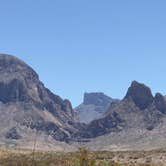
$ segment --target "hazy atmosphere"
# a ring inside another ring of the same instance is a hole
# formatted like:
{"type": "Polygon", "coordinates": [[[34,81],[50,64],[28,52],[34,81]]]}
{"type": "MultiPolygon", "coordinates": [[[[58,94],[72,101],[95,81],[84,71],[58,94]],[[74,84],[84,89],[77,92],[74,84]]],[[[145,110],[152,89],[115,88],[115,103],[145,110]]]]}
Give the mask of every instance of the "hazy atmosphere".
{"type": "Polygon", "coordinates": [[[165,75],[166,67],[165,63],[166,61],[166,24],[165,20],[166,16],[166,2],[162,0],[157,1],[153,0],[141,0],[137,1],[127,0],[112,1],[108,0],[103,1],[97,0],[86,0],[82,1],[74,0],[69,1],[65,0],[58,1],[56,0],[39,0],[35,1],[29,0],[16,0],[12,1],[6,0],[0,0],[0,52],[14,55],[22,59],[32,66],[37,71],[45,85],[57,94],[59,94],[64,98],[70,99],[74,107],[81,103],[84,91],[90,92],[101,91],[115,98],[123,98],[132,80],[136,80],[149,85],[154,93],[159,91],[166,95],[166,79],[165,75]]]}

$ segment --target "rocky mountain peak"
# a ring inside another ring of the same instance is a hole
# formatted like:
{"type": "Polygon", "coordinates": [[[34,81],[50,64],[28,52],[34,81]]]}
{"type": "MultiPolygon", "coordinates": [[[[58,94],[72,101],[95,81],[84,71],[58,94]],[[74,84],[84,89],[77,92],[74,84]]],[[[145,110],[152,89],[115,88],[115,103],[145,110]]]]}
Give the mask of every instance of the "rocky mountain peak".
{"type": "Polygon", "coordinates": [[[48,89],[44,85],[39,79],[38,75],[31,67],[21,60],[13,56],[4,54],[0,54],[0,118],[1,124],[0,126],[6,126],[5,138],[8,139],[21,139],[23,134],[18,132],[20,127],[24,126],[33,129],[35,129],[53,137],[54,139],[63,141],[67,141],[68,137],[70,137],[70,133],[74,132],[76,130],[70,122],[74,121],[74,112],[71,105],[70,101],[66,99],[64,100],[59,96],[54,94],[48,89]],[[6,122],[11,125],[7,127],[6,122]],[[5,122],[2,120],[5,119],[5,122]]]}
{"type": "Polygon", "coordinates": [[[162,94],[158,93],[156,93],[154,101],[155,101],[155,105],[158,110],[165,114],[166,112],[166,102],[165,98],[162,94]]]}
{"type": "Polygon", "coordinates": [[[84,99],[83,104],[88,105],[104,106],[108,105],[112,99],[104,94],[105,93],[98,92],[94,92],[96,93],[85,93],[84,95],[84,99]]]}
{"type": "Polygon", "coordinates": [[[14,56],[5,54],[0,54],[0,74],[5,77],[1,77],[0,80],[7,81],[13,78],[13,77],[18,78],[22,76],[26,77],[28,79],[37,79],[39,78],[37,73],[29,66],[26,63],[14,56]]]}
{"type": "Polygon", "coordinates": [[[151,103],[152,105],[153,99],[154,99],[151,91],[150,88],[145,85],[140,83],[136,81],[133,81],[127,92],[127,93],[125,97],[125,99],[127,98],[131,98],[138,108],[139,107],[141,109],[146,109],[151,103]]]}
{"type": "Polygon", "coordinates": [[[13,56],[4,54],[0,54],[0,101],[2,101],[4,103],[20,101],[23,102],[27,102],[34,99],[34,100],[38,100],[39,98],[39,96],[37,96],[37,91],[36,93],[35,89],[36,88],[35,83],[36,85],[40,82],[38,78],[39,78],[36,72],[29,66],[22,61],[17,58],[13,56]]]}
{"type": "Polygon", "coordinates": [[[41,109],[46,109],[55,115],[59,114],[61,115],[60,111],[61,111],[65,114],[66,113],[70,113],[70,116],[72,116],[72,108],[71,104],[68,100],[64,100],[62,99],[58,96],[54,94],[48,89],[47,89],[39,79],[39,78],[36,72],[29,66],[21,60],[13,56],[4,54],[0,54],[0,101],[4,103],[17,102],[30,103],[35,106],[41,109]]]}

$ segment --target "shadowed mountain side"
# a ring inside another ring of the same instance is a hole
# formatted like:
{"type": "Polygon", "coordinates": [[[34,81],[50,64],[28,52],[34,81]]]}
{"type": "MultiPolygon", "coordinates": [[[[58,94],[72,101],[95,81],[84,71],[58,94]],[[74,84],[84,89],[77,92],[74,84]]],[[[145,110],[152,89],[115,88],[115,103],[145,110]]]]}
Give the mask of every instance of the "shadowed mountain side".
{"type": "MultiPolygon", "coordinates": [[[[18,133],[17,132],[17,128],[24,126],[34,129],[38,131],[44,132],[48,135],[50,135],[57,140],[64,141],[70,139],[70,132],[77,130],[68,122],[73,121],[74,113],[71,104],[69,100],[64,100],[58,96],[52,93],[49,89],[45,88],[43,84],[40,80],[36,72],[30,67],[22,61],[15,57],[10,55],[0,54],[0,102],[1,100],[0,107],[0,113],[1,117],[6,120],[8,125],[5,125],[8,131],[6,131],[6,138],[11,139],[19,138],[25,139],[21,135],[17,137],[18,133]]],[[[3,127],[4,120],[0,121],[0,126],[3,127]]]]}

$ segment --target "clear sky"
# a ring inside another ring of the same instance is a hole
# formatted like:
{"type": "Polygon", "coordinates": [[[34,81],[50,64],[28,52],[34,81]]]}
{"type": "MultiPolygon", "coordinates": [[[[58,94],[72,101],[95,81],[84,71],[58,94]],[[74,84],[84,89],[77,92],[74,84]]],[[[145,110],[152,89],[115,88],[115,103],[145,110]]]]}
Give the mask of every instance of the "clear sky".
{"type": "Polygon", "coordinates": [[[136,80],[143,82],[151,87],[154,93],[158,91],[166,94],[166,15],[166,0],[0,0],[0,52],[3,53],[13,54],[22,59],[32,66],[38,73],[45,86],[64,98],[69,98],[74,106],[81,104],[83,93],[88,92],[101,91],[115,98],[122,98],[125,94],[132,80],[136,80]]]}

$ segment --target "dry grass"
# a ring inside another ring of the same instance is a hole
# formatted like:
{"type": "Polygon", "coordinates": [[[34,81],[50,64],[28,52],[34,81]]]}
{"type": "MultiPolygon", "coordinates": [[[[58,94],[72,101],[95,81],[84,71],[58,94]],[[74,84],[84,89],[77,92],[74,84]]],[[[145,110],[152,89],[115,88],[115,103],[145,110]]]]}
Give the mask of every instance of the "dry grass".
{"type": "Polygon", "coordinates": [[[91,152],[87,150],[82,148],[78,152],[70,153],[40,152],[36,152],[36,153],[24,150],[8,150],[4,149],[0,150],[0,166],[162,166],[166,165],[166,155],[165,151],[160,151],[138,152],[106,152],[108,151],[102,152],[91,152]]]}

